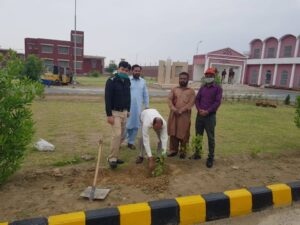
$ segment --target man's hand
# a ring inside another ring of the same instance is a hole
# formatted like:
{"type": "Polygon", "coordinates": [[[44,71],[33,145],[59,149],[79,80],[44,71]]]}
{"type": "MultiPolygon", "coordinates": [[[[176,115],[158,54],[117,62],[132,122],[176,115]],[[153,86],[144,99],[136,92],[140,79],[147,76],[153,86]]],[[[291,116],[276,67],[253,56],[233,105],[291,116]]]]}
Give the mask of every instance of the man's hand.
{"type": "Polygon", "coordinates": [[[155,168],[155,161],[154,157],[149,157],[148,160],[148,167],[150,172],[152,172],[155,168]]]}
{"type": "Polygon", "coordinates": [[[110,125],[114,125],[114,117],[113,116],[109,116],[108,118],[107,116],[107,121],[110,125]]]}
{"type": "Polygon", "coordinates": [[[172,107],[172,110],[175,115],[179,115],[179,110],[178,109],[174,107],[173,109],[172,107]]]}
{"type": "Polygon", "coordinates": [[[206,116],[210,113],[206,110],[199,109],[198,112],[201,116],[206,116]]]}
{"type": "Polygon", "coordinates": [[[180,115],[185,111],[183,109],[179,109],[178,112],[179,116],[180,115]]]}

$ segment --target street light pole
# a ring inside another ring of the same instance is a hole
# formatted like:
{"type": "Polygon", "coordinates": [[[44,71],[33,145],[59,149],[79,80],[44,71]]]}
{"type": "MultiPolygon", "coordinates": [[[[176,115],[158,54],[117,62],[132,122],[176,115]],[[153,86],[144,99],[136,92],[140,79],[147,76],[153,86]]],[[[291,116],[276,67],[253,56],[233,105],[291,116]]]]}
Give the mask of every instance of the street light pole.
{"type": "Polygon", "coordinates": [[[74,25],[75,29],[74,30],[74,39],[73,37],[74,43],[74,73],[73,84],[76,84],[77,72],[77,67],[76,69],[77,65],[76,65],[77,63],[77,57],[76,53],[78,52],[76,52],[77,48],[76,50],[77,46],[77,41],[76,26],[76,12],[77,4],[77,0],[75,0],[75,10],[74,25]]]}
{"type": "Polygon", "coordinates": [[[198,52],[199,44],[200,44],[204,41],[201,40],[197,42],[196,54],[197,56],[198,52]]]}

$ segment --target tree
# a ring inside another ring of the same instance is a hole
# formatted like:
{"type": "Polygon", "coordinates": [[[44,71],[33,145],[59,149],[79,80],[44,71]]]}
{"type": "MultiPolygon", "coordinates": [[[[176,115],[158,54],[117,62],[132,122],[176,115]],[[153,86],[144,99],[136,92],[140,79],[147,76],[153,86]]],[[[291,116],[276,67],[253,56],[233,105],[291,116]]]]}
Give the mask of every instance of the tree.
{"type": "Polygon", "coordinates": [[[114,61],[111,61],[108,67],[107,69],[106,67],[106,72],[107,72],[112,74],[116,69],[117,71],[117,66],[114,61]]]}
{"type": "Polygon", "coordinates": [[[22,75],[27,77],[32,80],[37,81],[39,81],[42,74],[44,70],[43,63],[39,58],[34,55],[29,55],[25,61],[24,65],[24,69],[23,70],[22,75]]]}
{"type": "Polygon", "coordinates": [[[295,119],[295,123],[298,128],[300,128],[300,96],[297,96],[296,101],[296,112],[295,119]]]}
{"type": "Polygon", "coordinates": [[[33,81],[26,77],[21,77],[24,67],[24,61],[17,57],[16,52],[10,51],[6,56],[2,58],[0,72],[0,185],[4,183],[10,175],[11,175],[19,168],[27,146],[31,141],[34,131],[33,126],[32,113],[30,107],[29,107],[35,97],[42,94],[43,88],[39,82],[33,81]]]}

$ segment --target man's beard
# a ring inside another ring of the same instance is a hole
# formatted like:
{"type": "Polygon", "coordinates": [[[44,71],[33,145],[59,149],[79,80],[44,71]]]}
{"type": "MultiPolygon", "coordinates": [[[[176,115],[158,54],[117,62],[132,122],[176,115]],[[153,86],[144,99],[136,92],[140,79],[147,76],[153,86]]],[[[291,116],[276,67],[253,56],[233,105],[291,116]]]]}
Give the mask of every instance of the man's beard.
{"type": "Polygon", "coordinates": [[[188,83],[189,82],[179,82],[180,87],[187,87],[188,83]]]}
{"type": "Polygon", "coordinates": [[[140,74],[133,74],[133,76],[135,79],[139,79],[140,78],[140,74]]]}

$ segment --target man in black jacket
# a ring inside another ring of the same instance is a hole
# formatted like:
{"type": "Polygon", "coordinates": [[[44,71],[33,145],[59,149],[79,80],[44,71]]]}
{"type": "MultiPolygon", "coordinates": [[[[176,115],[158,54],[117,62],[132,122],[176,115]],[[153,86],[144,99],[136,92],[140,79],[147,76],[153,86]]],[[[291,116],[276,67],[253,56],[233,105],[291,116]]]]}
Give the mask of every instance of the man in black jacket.
{"type": "Polygon", "coordinates": [[[112,169],[116,168],[118,164],[124,163],[124,161],[118,158],[120,146],[123,139],[127,118],[130,112],[130,98],[131,100],[130,91],[130,80],[128,74],[131,68],[130,64],[125,61],[121,61],[119,64],[117,73],[113,76],[108,79],[106,83],[105,90],[105,105],[106,109],[107,121],[112,127],[112,135],[110,153],[108,157],[108,163],[112,169]]]}

